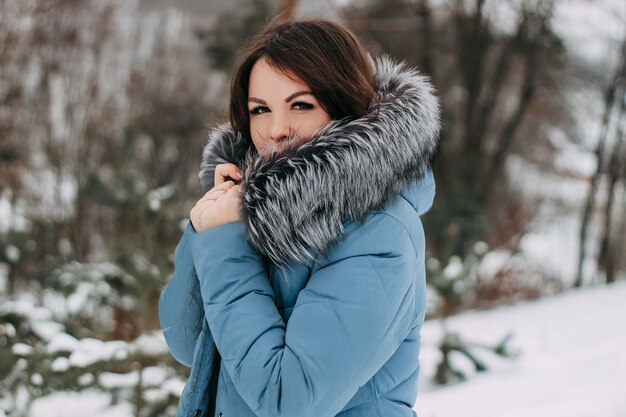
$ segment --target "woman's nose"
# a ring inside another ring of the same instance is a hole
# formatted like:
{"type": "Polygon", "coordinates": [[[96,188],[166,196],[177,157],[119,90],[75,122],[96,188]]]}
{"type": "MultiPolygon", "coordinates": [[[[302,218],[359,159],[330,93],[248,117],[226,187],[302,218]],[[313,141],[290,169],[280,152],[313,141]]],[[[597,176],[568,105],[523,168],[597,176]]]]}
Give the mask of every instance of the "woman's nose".
{"type": "Polygon", "coordinates": [[[287,118],[283,116],[278,116],[273,119],[269,135],[271,139],[275,141],[283,139],[289,135],[290,131],[290,127],[289,122],[287,118]]]}

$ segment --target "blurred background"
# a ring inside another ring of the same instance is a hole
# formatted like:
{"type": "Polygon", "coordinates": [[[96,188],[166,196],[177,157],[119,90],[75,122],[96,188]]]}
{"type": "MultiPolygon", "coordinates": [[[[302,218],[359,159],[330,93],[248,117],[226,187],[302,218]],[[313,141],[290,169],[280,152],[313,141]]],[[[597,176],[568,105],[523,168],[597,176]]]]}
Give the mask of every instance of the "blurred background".
{"type": "Polygon", "coordinates": [[[322,16],[342,22],[362,38],[373,55],[388,54],[430,76],[444,105],[441,147],[434,161],[437,195],[433,208],[422,218],[426,229],[429,306],[423,337],[419,394],[414,408],[421,417],[492,416],[626,416],[626,30],[626,3],[622,0],[330,0],[319,1],[237,0],[0,0],[0,416],[172,417],[189,370],[171,358],[159,329],[157,305],[160,291],[173,273],[173,252],[201,190],[197,174],[208,128],[226,118],[231,67],[243,42],[275,16],[322,16]]]}

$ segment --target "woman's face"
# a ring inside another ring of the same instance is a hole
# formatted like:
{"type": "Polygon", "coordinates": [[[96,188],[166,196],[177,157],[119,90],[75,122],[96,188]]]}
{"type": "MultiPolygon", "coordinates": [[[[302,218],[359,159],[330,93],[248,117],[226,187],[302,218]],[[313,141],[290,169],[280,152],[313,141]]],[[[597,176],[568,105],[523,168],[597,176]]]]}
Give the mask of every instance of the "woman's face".
{"type": "Polygon", "coordinates": [[[248,107],[250,119],[250,132],[252,140],[258,152],[262,155],[267,155],[270,149],[277,148],[280,152],[281,141],[290,135],[296,135],[305,139],[309,137],[317,130],[325,126],[331,119],[330,115],[323,109],[306,84],[296,77],[290,78],[269,66],[266,59],[262,57],[255,62],[250,73],[248,97],[248,107]]]}

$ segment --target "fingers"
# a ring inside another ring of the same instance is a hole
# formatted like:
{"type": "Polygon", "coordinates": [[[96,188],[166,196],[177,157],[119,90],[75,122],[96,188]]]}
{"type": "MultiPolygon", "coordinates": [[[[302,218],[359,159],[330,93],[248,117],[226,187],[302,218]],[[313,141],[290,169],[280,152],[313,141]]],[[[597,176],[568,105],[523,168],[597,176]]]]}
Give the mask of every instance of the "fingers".
{"type": "Polygon", "coordinates": [[[243,177],[242,173],[237,166],[231,163],[224,164],[220,164],[216,166],[214,182],[216,186],[225,182],[227,177],[229,177],[237,181],[241,181],[243,177]]]}
{"type": "Polygon", "coordinates": [[[201,211],[212,204],[217,200],[221,198],[231,199],[232,198],[240,199],[243,193],[241,186],[237,185],[238,186],[232,185],[226,190],[214,190],[207,193],[202,199],[198,201],[197,205],[200,210],[201,211]]]}
{"type": "Polygon", "coordinates": [[[227,192],[227,189],[218,190],[220,189],[216,190],[212,190],[206,193],[200,200],[200,201],[207,200],[213,200],[217,198],[227,192]]]}
{"type": "Polygon", "coordinates": [[[236,185],[238,186],[233,187],[228,190],[224,196],[224,200],[225,199],[231,200],[237,205],[241,204],[242,199],[244,194],[243,189],[240,185],[236,185]]]}
{"type": "Polygon", "coordinates": [[[236,185],[237,184],[233,181],[229,180],[229,181],[222,182],[221,184],[215,186],[212,190],[227,190],[232,187],[236,185]]]}
{"type": "Polygon", "coordinates": [[[240,184],[230,188],[226,191],[226,194],[230,195],[233,194],[240,194],[244,191],[243,190],[240,184]]]}
{"type": "Polygon", "coordinates": [[[210,205],[216,200],[226,193],[227,189],[234,187],[234,183],[231,181],[224,183],[219,187],[215,187],[209,191],[197,201],[193,209],[202,212],[204,208],[208,207],[210,205]]]}
{"type": "MultiPolygon", "coordinates": [[[[226,189],[218,190],[213,190],[209,192],[198,202],[201,206],[205,204],[203,203],[215,201],[223,196],[230,197],[237,194],[241,194],[243,189],[238,185],[232,185],[226,189]]],[[[229,183],[233,183],[230,180],[229,183]]]]}
{"type": "Polygon", "coordinates": [[[235,186],[235,183],[232,181],[226,181],[214,187],[210,190],[205,193],[205,194],[199,201],[209,200],[213,200],[217,198],[224,193],[230,188],[235,186]]]}
{"type": "Polygon", "coordinates": [[[212,227],[218,219],[229,218],[237,219],[243,195],[243,187],[239,185],[235,185],[229,180],[230,185],[222,185],[222,190],[217,190],[213,189],[197,202],[192,210],[190,215],[196,231],[203,230],[208,227],[212,227]]]}
{"type": "MultiPolygon", "coordinates": [[[[226,181],[216,186],[210,190],[201,198],[197,202],[192,212],[194,211],[203,212],[207,207],[211,205],[217,200],[232,190],[241,191],[241,187],[236,185],[233,181],[226,181]]],[[[228,196],[232,195],[232,193],[228,196]]]]}

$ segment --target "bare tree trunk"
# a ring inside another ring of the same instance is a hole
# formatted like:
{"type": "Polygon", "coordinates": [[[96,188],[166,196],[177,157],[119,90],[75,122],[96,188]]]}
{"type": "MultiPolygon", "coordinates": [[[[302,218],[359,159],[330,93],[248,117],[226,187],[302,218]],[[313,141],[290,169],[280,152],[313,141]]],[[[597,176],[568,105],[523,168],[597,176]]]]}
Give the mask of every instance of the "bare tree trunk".
{"type": "Polygon", "coordinates": [[[616,136],[616,141],[611,156],[608,167],[609,183],[608,200],[605,209],[605,219],[598,262],[599,268],[605,272],[606,276],[606,283],[614,282],[614,271],[612,269],[615,267],[609,258],[614,258],[608,254],[615,250],[611,237],[613,215],[613,209],[616,196],[615,188],[620,176],[621,161],[623,151],[622,146],[626,120],[626,101],[624,88],[620,88],[621,94],[618,95],[622,97],[618,119],[619,126],[616,136]]]}
{"type": "Polygon", "coordinates": [[[468,96],[465,106],[465,138],[464,143],[466,151],[470,155],[479,153],[481,137],[475,134],[474,123],[475,111],[481,89],[483,78],[482,79],[486,51],[484,39],[483,14],[484,0],[476,0],[475,10],[471,18],[469,25],[463,15],[464,11],[463,2],[459,1],[457,5],[457,13],[459,13],[458,28],[459,46],[461,50],[459,55],[460,61],[459,67],[464,70],[463,77],[468,96]]]}
{"type": "MultiPolygon", "coordinates": [[[[607,283],[611,283],[615,281],[615,274],[617,270],[621,265],[625,265],[624,261],[624,256],[619,255],[626,255],[626,214],[625,210],[626,206],[626,189],[623,189],[622,196],[622,202],[621,206],[622,210],[622,215],[617,218],[622,220],[618,227],[617,239],[616,243],[608,253],[607,262],[611,267],[607,271],[607,283]]],[[[622,181],[626,184],[626,158],[622,159],[621,175],[622,181]]]]}
{"type": "Polygon", "coordinates": [[[602,127],[595,153],[598,162],[596,171],[592,177],[591,182],[590,189],[584,209],[579,237],[579,255],[577,273],[575,287],[581,287],[583,283],[583,270],[585,254],[585,247],[587,240],[587,232],[592,212],[594,208],[596,195],[600,176],[603,171],[603,164],[605,143],[607,138],[609,125],[617,88],[626,70],[626,43],[625,41],[620,64],[605,93],[605,109],[602,122],[602,127]]]}
{"type": "Polygon", "coordinates": [[[8,264],[7,281],[7,286],[6,290],[9,297],[13,297],[16,293],[17,275],[17,271],[15,267],[11,264],[8,264]]]}
{"type": "Polygon", "coordinates": [[[475,188],[475,194],[478,198],[478,201],[485,202],[488,198],[491,191],[503,167],[507,156],[516,133],[523,119],[524,115],[529,107],[535,94],[536,58],[535,54],[531,51],[527,59],[524,83],[518,105],[516,110],[506,124],[498,141],[497,149],[491,159],[491,164],[484,164],[485,168],[479,180],[474,184],[475,188]]]}
{"type": "Polygon", "coordinates": [[[488,126],[493,113],[496,108],[496,102],[505,78],[509,71],[510,65],[513,55],[513,45],[521,43],[527,32],[527,14],[522,11],[518,26],[516,36],[503,44],[493,78],[490,84],[485,86],[486,93],[484,98],[477,111],[477,116],[475,128],[475,135],[481,139],[486,136],[488,126]]]}
{"type": "Polygon", "coordinates": [[[285,0],[284,3],[283,10],[280,15],[281,16],[281,20],[289,20],[294,18],[295,16],[295,12],[298,3],[297,0],[285,0]]]}
{"type": "Polygon", "coordinates": [[[432,77],[434,76],[432,60],[432,12],[428,0],[420,0],[415,9],[415,13],[421,22],[421,70],[425,73],[432,77]]]}

